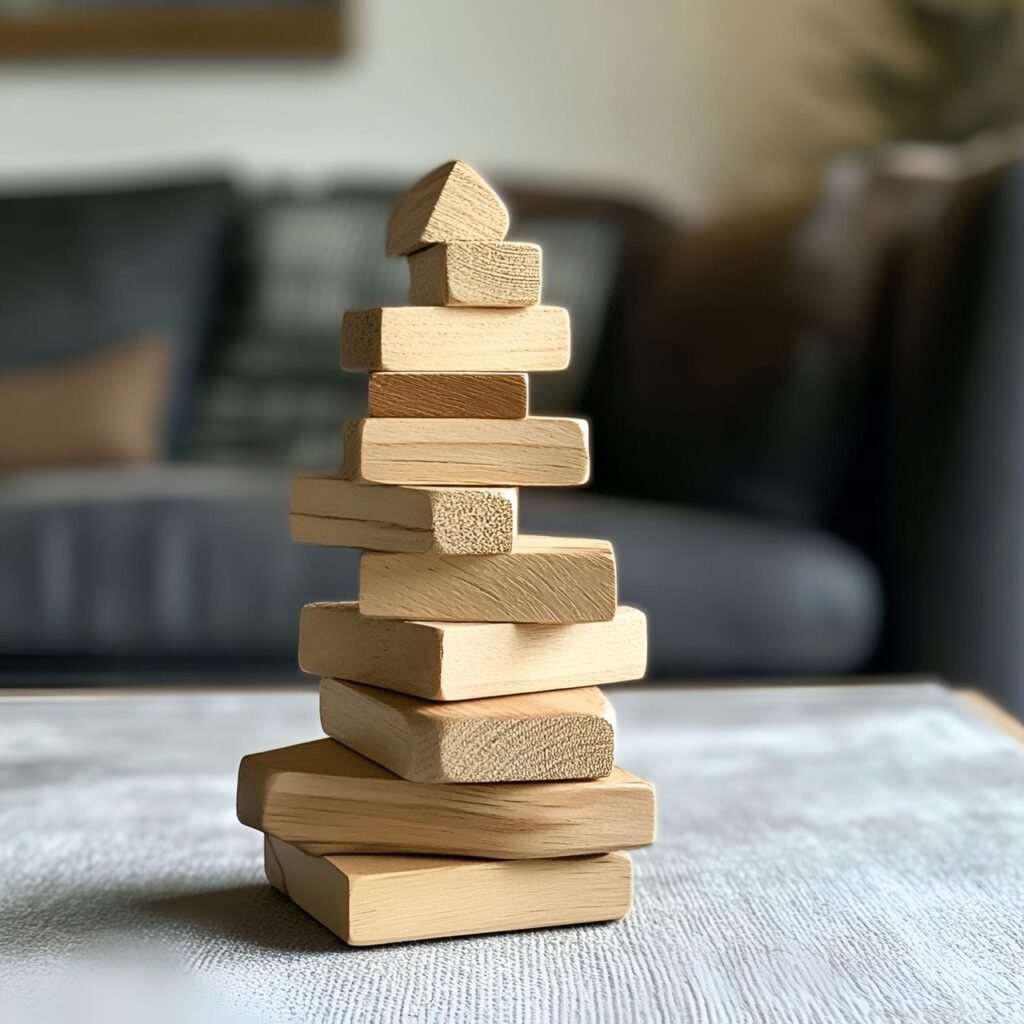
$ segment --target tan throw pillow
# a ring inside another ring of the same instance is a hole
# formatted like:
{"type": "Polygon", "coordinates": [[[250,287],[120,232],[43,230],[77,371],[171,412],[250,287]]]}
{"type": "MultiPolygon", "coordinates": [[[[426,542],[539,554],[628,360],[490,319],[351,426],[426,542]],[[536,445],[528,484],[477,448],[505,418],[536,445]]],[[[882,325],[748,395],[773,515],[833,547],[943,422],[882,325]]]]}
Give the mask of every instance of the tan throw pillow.
{"type": "Polygon", "coordinates": [[[163,336],[147,333],[133,340],[103,348],[84,357],[30,369],[0,371],[0,471],[85,463],[150,461],[162,456],[164,428],[171,383],[171,345],[163,336]]]}

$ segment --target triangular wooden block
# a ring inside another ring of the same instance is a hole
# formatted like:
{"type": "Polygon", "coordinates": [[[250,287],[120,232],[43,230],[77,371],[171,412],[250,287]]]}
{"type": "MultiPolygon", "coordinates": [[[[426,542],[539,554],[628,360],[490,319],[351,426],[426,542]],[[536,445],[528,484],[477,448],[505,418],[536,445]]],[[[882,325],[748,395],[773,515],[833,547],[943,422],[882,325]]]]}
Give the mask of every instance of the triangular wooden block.
{"type": "Polygon", "coordinates": [[[389,256],[406,255],[433,243],[455,241],[502,241],[509,228],[509,214],[503,202],[478,173],[461,161],[451,161],[434,170],[418,181],[398,199],[389,221],[387,236],[387,252],[389,256]]]}
{"type": "Polygon", "coordinates": [[[324,732],[407,780],[434,784],[573,780],[599,778],[611,773],[614,757],[614,710],[598,688],[591,687],[444,703],[429,701],[341,679],[324,678],[320,688],[320,716],[324,732]]]}
{"type": "Polygon", "coordinates": [[[448,857],[369,855],[313,856],[278,839],[265,837],[265,870],[269,883],[348,944],[359,946],[614,920],[624,917],[631,907],[632,877],[630,858],[626,853],[611,853],[594,856],[524,861],[471,860],[448,857]]]}
{"type": "Polygon", "coordinates": [[[439,785],[406,781],[330,738],[245,756],[239,766],[237,814],[244,824],[316,854],[365,853],[415,853],[507,859],[526,859],[583,855],[639,847],[653,843],[655,823],[654,786],[616,766],[608,777],[589,781],[439,785]]]}

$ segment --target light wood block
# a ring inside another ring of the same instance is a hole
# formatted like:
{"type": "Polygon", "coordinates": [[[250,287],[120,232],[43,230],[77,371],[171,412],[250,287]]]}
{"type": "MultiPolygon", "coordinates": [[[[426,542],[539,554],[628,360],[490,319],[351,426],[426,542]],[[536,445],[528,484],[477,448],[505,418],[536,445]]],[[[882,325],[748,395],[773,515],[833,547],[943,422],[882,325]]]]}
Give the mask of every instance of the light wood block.
{"type": "Polygon", "coordinates": [[[588,424],[585,420],[550,417],[529,417],[517,420],[479,419],[399,419],[377,418],[349,421],[345,427],[343,476],[368,483],[443,486],[575,486],[585,483],[589,476],[588,424]]]}
{"type": "Polygon", "coordinates": [[[369,617],[471,622],[572,623],[612,620],[617,608],[616,567],[611,543],[601,540],[520,535],[514,542],[511,554],[459,556],[365,552],[361,555],[359,605],[362,614],[369,617]]]}
{"type": "Polygon", "coordinates": [[[638,847],[653,843],[655,820],[653,785],[617,767],[607,777],[588,781],[477,783],[442,785],[407,781],[330,738],[245,756],[239,767],[237,810],[241,823],[297,845],[309,853],[416,853],[508,859],[526,859],[580,855],[638,847]]]}
{"type": "Polygon", "coordinates": [[[303,543],[397,552],[435,552],[449,554],[480,554],[510,552],[516,531],[518,500],[516,489],[430,488],[366,485],[326,474],[293,477],[290,502],[291,539],[303,543]]]}
{"type": "Polygon", "coordinates": [[[538,245],[516,242],[454,242],[433,245],[409,257],[410,285],[410,302],[415,305],[458,307],[523,307],[538,304],[541,293],[541,249],[538,245]]]}
{"type": "Polygon", "coordinates": [[[463,161],[452,161],[437,168],[412,185],[397,201],[388,223],[386,251],[389,256],[408,254],[433,243],[460,240],[501,241],[510,227],[508,211],[499,197],[476,171],[463,161]]]}
{"type": "Polygon", "coordinates": [[[378,372],[369,375],[369,412],[371,417],[397,418],[498,419],[522,419],[528,415],[528,376],[522,373],[490,374],[400,373],[378,372]]]}
{"type": "Polygon", "coordinates": [[[320,687],[320,720],[325,733],[406,780],[427,783],[454,783],[569,780],[597,778],[611,774],[614,758],[614,711],[599,689],[593,687],[444,703],[437,703],[345,680],[324,678],[320,687]]]}
{"type": "Polygon", "coordinates": [[[300,619],[299,663],[303,671],[316,675],[344,678],[437,701],[463,700],[630,681],[642,678],[646,670],[647,632],[645,615],[635,608],[620,606],[610,621],[557,626],[536,624],[420,622],[369,618],[361,614],[355,601],[306,604],[300,619]]]}
{"type": "Polygon", "coordinates": [[[567,311],[561,307],[537,305],[523,308],[491,309],[421,306],[381,307],[347,312],[343,319],[341,338],[341,366],[351,371],[502,372],[563,371],[570,363],[570,325],[567,311]]]}
{"type": "Polygon", "coordinates": [[[349,945],[360,946],[616,920],[628,914],[632,900],[632,873],[629,855],[619,852],[584,857],[520,861],[469,860],[450,857],[376,856],[356,855],[314,856],[273,837],[265,837],[265,870],[269,883],[349,945]]]}

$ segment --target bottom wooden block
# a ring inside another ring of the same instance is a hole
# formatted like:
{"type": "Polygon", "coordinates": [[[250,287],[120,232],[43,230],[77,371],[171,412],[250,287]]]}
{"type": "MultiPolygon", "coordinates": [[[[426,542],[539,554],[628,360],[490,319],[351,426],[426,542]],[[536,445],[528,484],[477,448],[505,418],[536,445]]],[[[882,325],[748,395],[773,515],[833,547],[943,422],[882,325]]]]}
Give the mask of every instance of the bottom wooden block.
{"type": "Polygon", "coordinates": [[[270,883],[349,945],[368,945],[616,920],[628,914],[632,897],[631,859],[624,853],[530,861],[483,861],[443,857],[376,855],[343,855],[322,857],[308,854],[285,842],[269,836],[265,838],[265,870],[270,883]]]}

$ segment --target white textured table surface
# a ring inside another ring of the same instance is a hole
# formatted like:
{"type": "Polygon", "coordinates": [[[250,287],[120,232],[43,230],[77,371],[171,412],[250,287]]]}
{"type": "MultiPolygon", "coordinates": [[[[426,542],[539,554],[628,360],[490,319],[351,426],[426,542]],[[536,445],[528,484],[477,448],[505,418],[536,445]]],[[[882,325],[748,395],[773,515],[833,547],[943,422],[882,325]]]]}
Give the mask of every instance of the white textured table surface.
{"type": "Polygon", "coordinates": [[[316,699],[310,692],[101,697],[21,697],[0,700],[0,1017],[5,1021],[288,1022],[714,1022],[718,1024],[874,1024],[884,1022],[1011,1024],[1024,1018],[1024,753],[936,686],[702,692],[617,690],[621,763],[659,785],[659,842],[636,856],[635,910],[623,923],[365,949],[348,949],[263,882],[260,836],[236,823],[233,811],[235,770],[240,754],[318,736],[316,699]]]}

